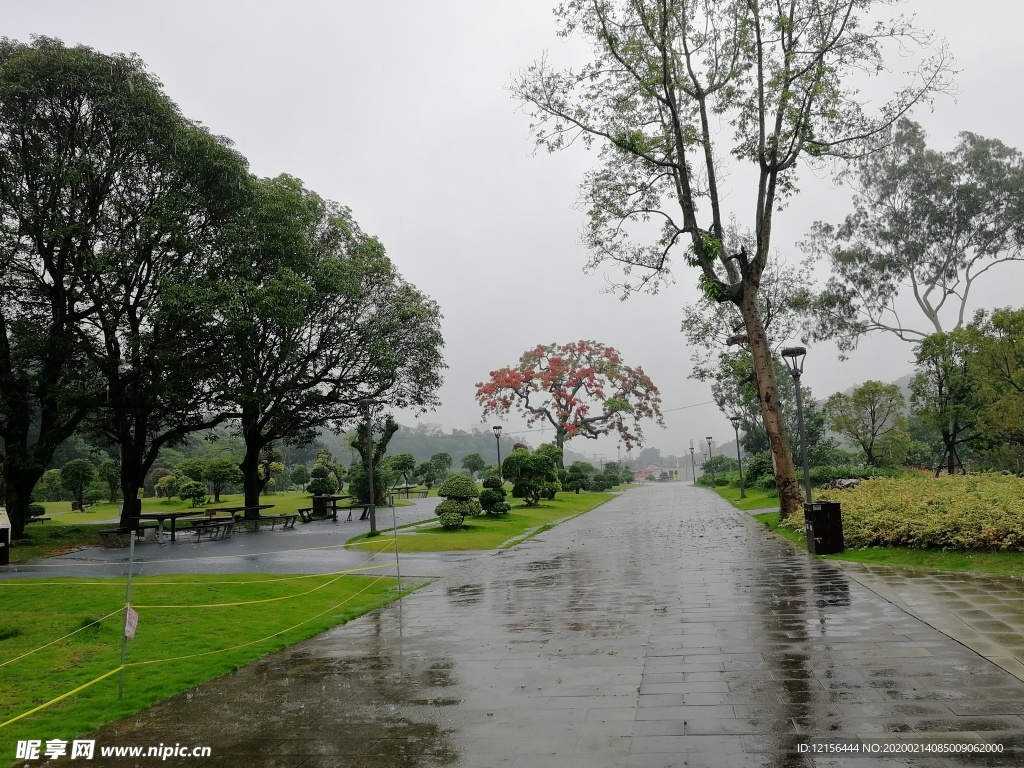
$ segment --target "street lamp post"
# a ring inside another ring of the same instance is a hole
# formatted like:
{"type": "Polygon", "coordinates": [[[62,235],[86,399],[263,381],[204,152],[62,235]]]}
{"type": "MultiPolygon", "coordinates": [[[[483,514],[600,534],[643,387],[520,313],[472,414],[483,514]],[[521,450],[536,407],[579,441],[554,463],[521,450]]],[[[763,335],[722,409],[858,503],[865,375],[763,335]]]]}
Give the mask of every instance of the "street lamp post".
{"type": "Polygon", "coordinates": [[[691,439],[689,449],[691,456],[691,467],[692,479],[694,486],[696,483],[695,467],[694,448],[693,441],[691,439]]]}
{"type": "Polygon", "coordinates": [[[801,447],[806,503],[811,503],[812,499],[809,468],[808,450],[802,410],[802,400],[800,384],[800,378],[802,374],[806,349],[802,347],[790,347],[782,350],[781,355],[785,364],[795,383],[798,421],[798,428],[801,447]]]}
{"type": "Polygon", "coordinates": [[[502,430],[502,425],[496,425],[491,428],[496,438],[497,458],[498,462],[499,478],[503,483],[500,452],[500,437],[502,430]]]}
{"type": "MultiPolygon", "coordinates": [[[[713,458],[712,442],[712,438],[713,437],[709,436],[705,438],[707,442],[708,446],[708,462],[710,463],[713,458]]],[[[714,476],[713,470],[712,477],[714,476]]],[[[713,464],[711,468],[713,469],[713,464]]]]}
{"type": "Polygon", "coordinates": [[[737,448],[737,456],[739,468],[739,480],[740,498],[746,498],[744,487],[742,471],[742,461],[738,431],[740,421],[740,417],[734,416],[730,419],[735,431],[737,448]]]}

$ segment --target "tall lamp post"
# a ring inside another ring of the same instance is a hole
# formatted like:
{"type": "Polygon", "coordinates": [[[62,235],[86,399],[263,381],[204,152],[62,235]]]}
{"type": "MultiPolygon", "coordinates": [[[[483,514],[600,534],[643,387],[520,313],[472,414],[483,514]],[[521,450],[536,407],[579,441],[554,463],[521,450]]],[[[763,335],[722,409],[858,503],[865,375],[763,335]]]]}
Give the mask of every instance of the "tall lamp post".
{"type": "MultiPolygon", "coordinates": [[[[708,446],[708,462],[710,463],[713,457],[712,444],[712,438],[713,437],[709,436],[705,438],[707,442],[708,446]]],[[[712,478],[714,474],[712,470],[712,478]]],[[[713,470],[713,464],[712,467],[713,470]]]]}
{"type": "Polygon", "coordinates": [[[696,483],[695,467],[694,448],[693,441],[691,439],[689,449],[691,456],[691,467],[692,479],[694,486],[696,483]]]}
{"type": "Polygon", "coordinates": [[[806,351],[805,347],[788,347],[781,350],[781,356],[795,382],[799,436],[800,436],[806,503],[811,503],[812,499],[809,469],[808,451],[802,409],[802,400],[800,384],[800,378],[802,374],[806,351]]]}
{"type": "Polygon", "coordinates": [[[746,498],[744,487],[742,471],[742,461],[738,431],[740,423],[740,419],[737,415],[730,418],[730,420],[735,430],[737,449],[737,456],[739,468],[739,480],[740,498],[746,498]]]}
{"type": "Polygon", "coordinates": [[[503,478],[502,474],[500,450],[500,437],[502,430],[502,425],[496,425],[491,428],[496,438],[497,458],[498,462],[499,478],[503,484],[503,478]]]}

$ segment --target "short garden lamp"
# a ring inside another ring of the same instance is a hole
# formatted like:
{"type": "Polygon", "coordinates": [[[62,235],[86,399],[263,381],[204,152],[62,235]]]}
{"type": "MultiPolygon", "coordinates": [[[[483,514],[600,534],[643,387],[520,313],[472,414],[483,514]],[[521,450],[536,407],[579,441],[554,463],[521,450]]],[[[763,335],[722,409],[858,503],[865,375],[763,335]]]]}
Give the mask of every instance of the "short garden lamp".
{"type": "Polygon", "coordinates": [[[800,384],[800,378],[802,374],[806,351],[805,347],[787,347],[780,352],[785,364],[795,383],[798,418],[798,429],[800,438],[805,490],[806,503],[811,503],[812,499],[809,472],[808,450],[802,410],[802,400],[800,384]]]}
{"type": "Polygon", "coordinates": [[[500,451],[500,437],[502,430],[502,425],[493,425],[492,430],[496,438],[497,458],[499,474],[499,478],[503,483],[502,473],[500,451]]]}
{"type": "Polygon", "coordinates": [[[746,498],[743,481],[742,468],[742,462],[738,432],[741,419],[737,416],[730,417],[730,420],[735,430],[737,449],[737,456],[739,468],[739,480],[740,498],[746,498]]]}

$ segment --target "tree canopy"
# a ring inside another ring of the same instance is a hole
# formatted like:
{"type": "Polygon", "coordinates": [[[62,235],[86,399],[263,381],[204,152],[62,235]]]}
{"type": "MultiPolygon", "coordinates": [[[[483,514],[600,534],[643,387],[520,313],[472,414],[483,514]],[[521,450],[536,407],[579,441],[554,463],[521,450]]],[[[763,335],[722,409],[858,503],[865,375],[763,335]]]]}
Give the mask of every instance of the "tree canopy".
{"type": "Polygon", "coordinates": [[[610,261],[623,267],[622,291],[656,290],[667,281],[676,254],[699,272],[698,285],[713,301],[734,303],[740,314],[751,353],[762,417],[778,467],[777,482],[784,517],[799,508],[800,494],[779,410],[776,383],[756,296],[769,259],[774,215],[794,193],[800,163],[828,157],[843,159],[875,152],[886,129],[914,105],[948,86],[950,56],[908,19],[877,19],[883,0],[795,0],[784,7],[768,0],[688,2],[684,0],[567,0],[555,8],[563,36],[580,35],[591,45],[592,60],[578,70],[556,71],[544,58],[519,75],[511,90],[528,107],[537,144],[554,152],[579,140],[586,146],[599,146],[599,163],[583,180],[582,195],[588,218],[584,234],[592,268],[610,261]],[[859,92],[862,74],[886,72],[885,53],[890,42],[898,45],[905,61],[920,51],[920,65],[890,99],[869,110],[859,92]],[[727,203],[747,199],[745,218],[755,234],[752,251],[727,238],[727,203]],[[749,164],[757,177],[749,196],[733,195],[722,183],[731,160],[749,164]]]}
{"type": "Polygon", "coordinates": [[[561,449],[566,441],[578,436],[594,439],[614,431],[629,450],[643,442],[641,419],[652,419],[663,426],[658,389],[640,367],[634,368],[624,364],[616,349],[596,342],[582,340],[576,343],[540,345],[522,355],[516,368],[507,367],[491,372],[489,381],[477,384],[476,400],[483,406],[485,419],[492,414],[503,416],[515,409],[525,413],[529,425],[546,420],[555,430],[555,445],[561,449]]]}

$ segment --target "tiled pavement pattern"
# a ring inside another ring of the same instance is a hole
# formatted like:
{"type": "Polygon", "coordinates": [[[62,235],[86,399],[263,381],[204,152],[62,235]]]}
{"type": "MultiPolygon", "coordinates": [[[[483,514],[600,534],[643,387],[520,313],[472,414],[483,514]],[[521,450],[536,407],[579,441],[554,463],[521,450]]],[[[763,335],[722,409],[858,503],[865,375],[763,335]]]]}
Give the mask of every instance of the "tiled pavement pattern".
{"type": "Polygon", "coordinates": [[[1024,683],[844,575],[770,537],[757,523],[706,491],[677,483],[629,492],[610,503],[500,555],[475,560],[404,600],[99,731],[98,744],[199,744],[213,747],[212,760],[163,764],[302,768],[449,766],[484,768],[700,768],[816,766],[1024,766],[1024,683]],[[862,757],[800,753],[804,745],[845,739],[860,744],[1000,743],[1005,754],[946,756],[931,754],[862,757]]]}
{"type": "Polygon", "coordinates": [[[1024,579],[1004,576],[951,573],[931,570],[901,569],[875,565],[849,562],[835,562],[847,575],[911,614],[919,618],[1024,680],[1024,579]]]}

